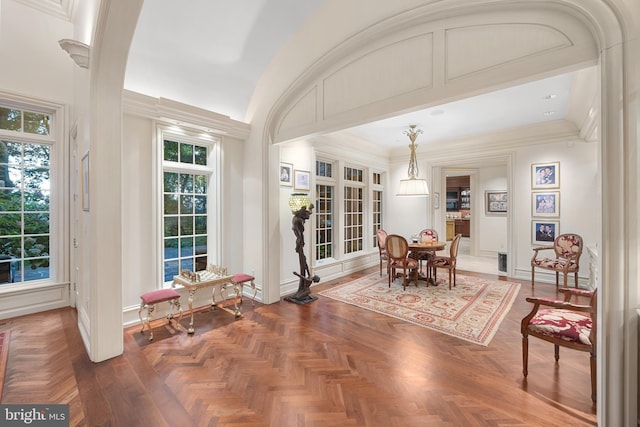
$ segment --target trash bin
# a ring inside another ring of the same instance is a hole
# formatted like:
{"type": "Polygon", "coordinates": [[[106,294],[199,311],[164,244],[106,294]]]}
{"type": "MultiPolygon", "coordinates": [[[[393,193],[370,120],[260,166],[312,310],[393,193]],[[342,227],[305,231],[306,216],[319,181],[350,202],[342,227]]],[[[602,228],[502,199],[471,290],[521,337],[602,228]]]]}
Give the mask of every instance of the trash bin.
{"type": "Polygon", "coordinates": [[[507,270],[507,253],[505,252],[499,252],[498,255],[498,270],[502,272],[506,272],[507,270]]]}

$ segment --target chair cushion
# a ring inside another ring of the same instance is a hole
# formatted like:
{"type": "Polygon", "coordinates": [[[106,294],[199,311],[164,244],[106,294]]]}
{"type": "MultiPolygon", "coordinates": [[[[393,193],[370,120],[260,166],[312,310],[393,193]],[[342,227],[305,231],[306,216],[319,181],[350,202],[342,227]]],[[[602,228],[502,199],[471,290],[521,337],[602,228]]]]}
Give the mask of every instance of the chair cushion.
{"type": "Polygon", "coordinates": [[[234,279],[233,279],[236,284],[238,283],[242,283],[254,280],[255,278],[256,277],[243,273],[237,273],[239,274],[234,274],[234,279]]]}
{"type": "Polygon", "coordinates": [[[441,257],[437,256],[433,258],[431,262],[432,266],[449,267],[451,264],[451,258],[449,257],[441,257]]]}
{"type": "Polygon", "coordinates": [[[404,262],[404,264],[402,260],[394,260],[390,263],[392,267],[399,268],[403,267],[403,263],[406,268],[412,269],[418,267],[418,263],[417,260],[409,258],[405,258],[404,262]]]}
{"type": "Polygon", "coordinates": [[[179,293],[173,289],[159,289],[142,294],[140,297],[145,304],[149,305],[158,303],[181,297],[179,293]]]}
{"type": "Polygon", "coordinates": [[[530,332],[579,344],[587,345],[591,345],[589,337],[592,327],[592,321],[590,317],[574,311],[562,309],[540,309],[530,322],[528,328],[530,332]]]}
{"type": "Polygon", "coordinates": [[[564,271],[565,267],[569,264],[568,269],[569,272],[577,271],[578,267],[577,263],[571,259],[571,261],[563,259],[551,258],[541,258],[533,260],[533,264],[538,267],[553,270],[564,271]]]}

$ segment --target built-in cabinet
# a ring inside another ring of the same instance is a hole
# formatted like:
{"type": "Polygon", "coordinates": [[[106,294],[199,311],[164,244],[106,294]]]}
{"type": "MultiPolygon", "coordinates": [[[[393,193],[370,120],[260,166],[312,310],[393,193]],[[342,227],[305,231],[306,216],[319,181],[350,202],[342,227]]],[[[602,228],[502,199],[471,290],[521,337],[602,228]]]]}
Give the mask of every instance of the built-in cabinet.
{"type": "Polygon", "coordinates": [[[457,219],[453,222],[455,222],[455,234],[461,234],[463,238],[464,237],[470,237],[470,220],[466,219],[457,219]]]}
{"type": "Polygon", "coordinates": [[[453,240],[454,237],[456,233],[455,232],[455,221],[451,220],[447,220],[446,223],[446,240],[449,241],[453,240]]]}

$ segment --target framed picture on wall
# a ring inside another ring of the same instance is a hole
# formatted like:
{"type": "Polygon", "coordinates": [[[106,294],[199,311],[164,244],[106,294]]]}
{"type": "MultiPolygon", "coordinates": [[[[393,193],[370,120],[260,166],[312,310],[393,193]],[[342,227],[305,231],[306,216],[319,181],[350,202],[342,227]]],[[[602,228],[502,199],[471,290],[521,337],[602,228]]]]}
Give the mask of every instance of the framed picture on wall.
{"type": "Polygon", "coordinates": [[[284,163],[280,162],[280,177],[279,179],[280,185],[287,186],[292,186],[293,174],[293,165],[288,163],[284,163]]]}
{"type": "Polygon", "coordinates": [[[559,217],[560,199],[560,191],[554,191],[552,192],[532,192],[532,217],[559,217]]]}
{"type": "Polygon", "coordinates": [[[487,215],[506,215],[507,211],[507,204],[508,200],[506,191],[494,191],[486,190],[485,193],[485,209],[487,215]]]}
{"type": "Polygon", "coordinates": [[[532,164],[532,189],[539,189],[558,188],[560,187],[559,176],[560,173],[559,168],[559,162],[546,163],[532,164]]]}
{"type": "Polygon", "coordinates": [[[559,229],[559,221],[532,220],[532,243],[538,245],[548,245],[553,243],[556,237],[560,234],[559,229]]]}
{"type": "Polygon", "coordinates": [[[294,190],[305,190],[310,191],[310,172],[302,170],[294,170],[294,190]]]}

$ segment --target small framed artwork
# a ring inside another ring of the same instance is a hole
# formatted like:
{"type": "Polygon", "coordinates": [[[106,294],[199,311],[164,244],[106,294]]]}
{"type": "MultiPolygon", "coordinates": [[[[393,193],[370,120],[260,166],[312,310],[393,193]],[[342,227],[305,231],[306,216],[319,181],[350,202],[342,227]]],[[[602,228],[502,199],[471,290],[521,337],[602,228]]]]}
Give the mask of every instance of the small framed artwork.
{"type": "Polygon", "coordinates": [[[555,239],[559,234],[559,221],[532,220],[532,244],[546,244],[553,243],[555,239]]]}
{"type": "Polygon", "coordinates": [[[558,188],[560,187],[559,178],[560,171],[559,170],[559,162],[551,162],[549,163],[532,164],[532,188],[537,189],[543,189],[558,188]]]}
{"type": "Polygon", "coordinates": [[[292,186],[293,169],[293,165],[288,163],[282,163],[281,161],[280,166],[280,177],[279,179],[280,185],[287,186],[292,186]]]}
{"type": "Polygon", "coordinates": [[[438,192],[434,192],[433,197],[433,208],[435,209],[439,209],[440,207],[440,195],[438,192]]]}
{"type": "Polygon", "coordinates": [[[532,216],[545,217],[559,217],[560,199],[560,191],[554,191],[552,192],[532,192],[532,216]]]}
{"type": "Polygon", "coordinates": [[[310,172],[302,170],[294,170],[294,190],[305,190],[310,191],[310,172]]]}
{"type": "Polygon", "coordinates": [[[84,211],[89,211],[90,207],[90,200],[89,198],[90,194],[89,189],[90,191],[89,182],[89,151],[82,157],[82,207],[84,211]]]}
{"type": "Polygon", "coordinates": [[[494,191],[487,190],[485,193],[485,200],[486,214],[491,215],[506,215],[507,211],[507,207],[508,197],[506,191],[494,191]]]}

